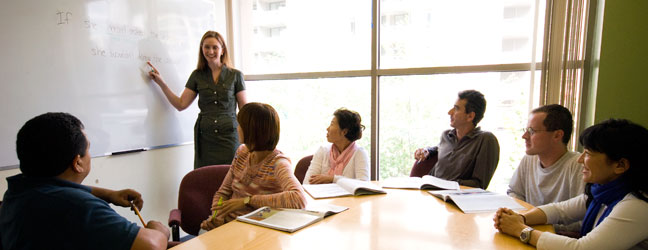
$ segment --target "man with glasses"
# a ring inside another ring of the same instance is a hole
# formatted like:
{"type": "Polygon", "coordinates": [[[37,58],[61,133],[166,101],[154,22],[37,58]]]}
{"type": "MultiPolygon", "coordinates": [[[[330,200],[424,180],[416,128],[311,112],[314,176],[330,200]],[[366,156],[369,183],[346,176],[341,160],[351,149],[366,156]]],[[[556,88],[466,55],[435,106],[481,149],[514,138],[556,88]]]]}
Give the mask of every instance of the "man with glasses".
{"type": "Polygon", "coordinates": [[[508,195],[536,206],[567,200],[584,192],[584,184],[582,180],[582,168],[578,161],[580,153],[568,151],[567,146],[572,133],[573,121],[570,111],[561,105],[553,104],[540,107],[533,110],[529,117],[527,128],[525,128],[522,137],[525,141],[526,153],[512,177],[507,191],[508,195]]]}

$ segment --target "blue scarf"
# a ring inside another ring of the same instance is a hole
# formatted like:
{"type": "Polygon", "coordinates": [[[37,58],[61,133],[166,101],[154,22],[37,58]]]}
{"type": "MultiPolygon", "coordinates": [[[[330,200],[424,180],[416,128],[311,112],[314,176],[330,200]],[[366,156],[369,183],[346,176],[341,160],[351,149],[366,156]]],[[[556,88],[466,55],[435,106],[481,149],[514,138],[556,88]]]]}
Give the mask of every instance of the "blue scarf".
{"type": "Polygon", "coordinates": [[[598,184],[594,184],[591,186],[592,200],[587,209],[580,232],[581,236],[584,236],[593,229],[596,217],[604,203],[607,207],[596,224],[597,225],[601,223],[610,213],[615,205],[621,200],[630,192],[625,183],[624,178],[617,178],[617,179],[606,184],[602,185],[598,184]]]}

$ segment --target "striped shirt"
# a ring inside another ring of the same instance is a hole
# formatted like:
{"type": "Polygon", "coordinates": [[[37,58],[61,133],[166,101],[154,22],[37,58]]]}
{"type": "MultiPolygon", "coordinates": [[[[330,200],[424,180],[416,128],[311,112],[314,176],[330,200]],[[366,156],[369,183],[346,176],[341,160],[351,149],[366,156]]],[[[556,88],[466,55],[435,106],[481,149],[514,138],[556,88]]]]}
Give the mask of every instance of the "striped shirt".
{"type": "Polygon", "coordinates": [[[246,214],[260,207],[267,206],[278,208],[295,208],[300,209],[305,207],[306,199],[302,188],[299,182],[293,174],[290,160],[280,151],[276,149],[260,162],[254,166],[250,166],[249,161],[251,155],[244,143],[238,148],[231,167],[222,184],[218,191],[214,195],[211,209],[212,213],[220,197],[226,200],[240,198],[251,196],[250,202],[245,208],[226,215],[217,216],[215,222],[220,225],[233,220],[238,216],[246,214]]]}

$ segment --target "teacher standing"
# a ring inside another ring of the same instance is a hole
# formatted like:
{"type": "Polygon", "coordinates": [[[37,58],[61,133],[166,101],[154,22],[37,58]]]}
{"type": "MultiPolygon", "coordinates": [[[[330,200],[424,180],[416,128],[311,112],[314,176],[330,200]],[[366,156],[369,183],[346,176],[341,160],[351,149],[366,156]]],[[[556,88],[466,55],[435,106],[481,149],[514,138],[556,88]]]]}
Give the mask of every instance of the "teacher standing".
{"type": "Polygon", "coordinates": [[[158,84],[172,106],[181,111],[185,109],[199,96],[198,103],[200,110],[194,129],[195,151],[194,168],[210,165],[221,164],[231,164],[236,150],[240,146],[237,132],[236,105],[240,108],[247,103],[243,74],[232,67],[228,51],[223,38],[217,31],[207,31],[203,36],[200,43],[199,56],[197,67],[190,76],[180,97],[173,93],[163,79],[159,71],[149,62],[147,63],[154,69],[148,74],[158,84]]]}

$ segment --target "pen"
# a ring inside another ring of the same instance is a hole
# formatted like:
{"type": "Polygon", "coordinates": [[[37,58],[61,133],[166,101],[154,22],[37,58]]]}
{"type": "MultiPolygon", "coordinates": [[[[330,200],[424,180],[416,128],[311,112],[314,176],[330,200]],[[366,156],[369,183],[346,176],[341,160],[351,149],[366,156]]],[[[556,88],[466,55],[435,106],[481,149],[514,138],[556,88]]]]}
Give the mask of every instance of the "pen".
{"type": "Polygon", "coordinates": [[[149,71],[153,73],[158,73],[157,71],[150,62],[151,61],[147,61],[147,63],[149,66],[151,70],[149,71]]]}
{"type": "MultiPolygon", "coordinates": [[[[223,198],[221,197],[223,196],[219,197],[219,199],[217,203],[217,206],[221,206],[222,204],[223,198]]],[[[213,215],[213,219],[215,219],[218,213],[218,210],[214,210],[213,215]]]]}
{"type": "Polygon", "coordinates": [[[138,216],[142,223],[145,228],[147,226],[142,217],[137,207],[132,203],[131,202],[131,206],[138,216]]]}

